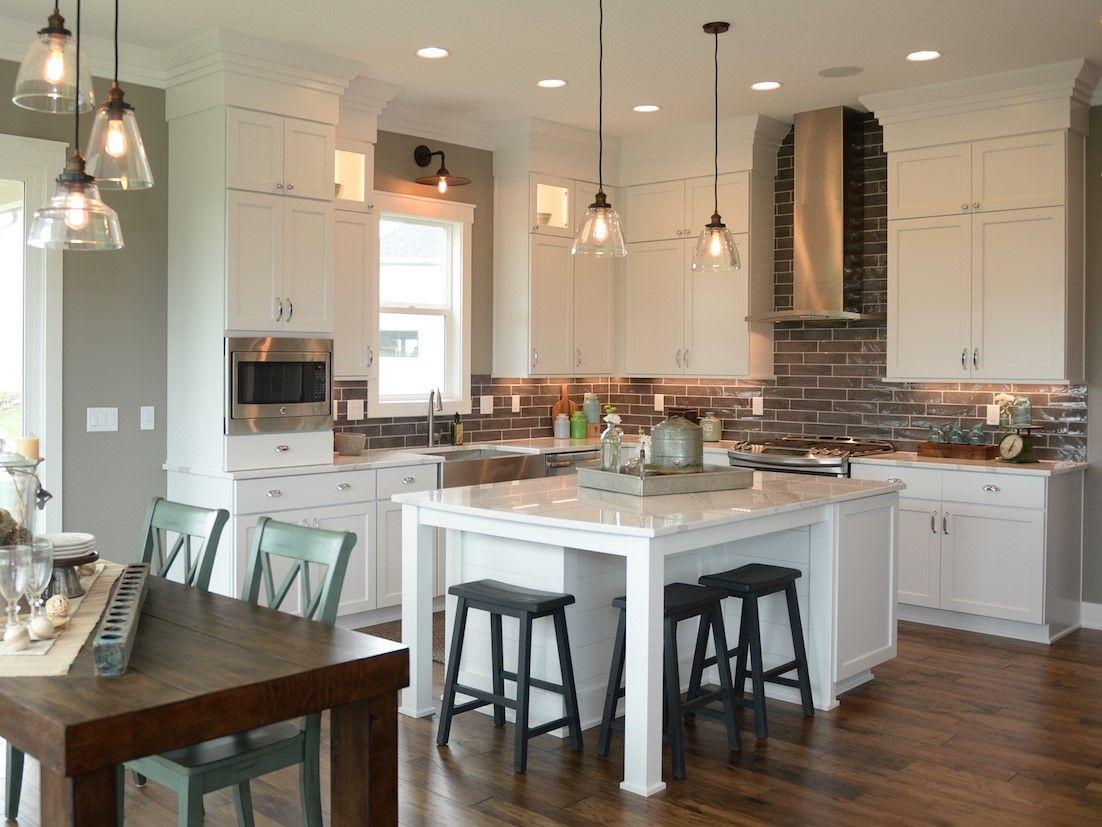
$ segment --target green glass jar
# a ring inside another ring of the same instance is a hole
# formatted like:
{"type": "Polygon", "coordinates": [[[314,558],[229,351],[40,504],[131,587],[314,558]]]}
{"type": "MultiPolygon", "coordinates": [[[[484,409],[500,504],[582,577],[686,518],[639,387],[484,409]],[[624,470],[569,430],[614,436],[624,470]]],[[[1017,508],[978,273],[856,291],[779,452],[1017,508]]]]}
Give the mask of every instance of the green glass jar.
{"type": "Polygon", "coordinates": [[[570,418],[570,439],[585,439],[587,435],[588,423],[585,413],[581,411],[575,411],[570,418]]]}

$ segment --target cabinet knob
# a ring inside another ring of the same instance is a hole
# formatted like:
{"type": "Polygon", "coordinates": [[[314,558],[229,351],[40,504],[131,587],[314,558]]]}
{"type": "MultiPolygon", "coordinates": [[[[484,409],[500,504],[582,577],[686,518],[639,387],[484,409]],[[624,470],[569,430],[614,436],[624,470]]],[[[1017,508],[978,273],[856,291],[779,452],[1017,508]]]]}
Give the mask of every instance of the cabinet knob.
{"type": "Polygon", "coordinates": [[[402,483],[404,485],[411,485],[416,482],[416,478],[412,476],[407,476],[403,478],[402,483]]]}
{"type": "Polygon", "coordinates": [[[282,496],[282,491],[279,489],[271,489],[267,491],[267,497],[272,498],[278,497],[282,496]]]}
{"type": "Polygon", "coordinates": [[[367,207],[368,212],[369,212],[373,211],[375,207],[374,203],[369,203],[368,202],[367,207]]]}
{"type": "Polygon", "coordinates": [[[275,189],[280,190],[284,189],[284,184],[281,182],[277,182],[275,185],[275,189]]]}
{"type": "Polygon", "coordinates": [[[971,205],[973,209],[978,209],[982,206],[980,202],[975,202],[971,205]]]}
{"type": "Polygon", "coordinates": [[[353,484],[346,482],[342,482],[337,485],[338,491],[344,492],[350,490],[353,484]]]}
{"type": "Polygon", "coordinates": [[[275,451],[279,453],[284,453],[290,451],[290,446],[283,444],[279,444],[275,446],[275,451]]]}
{"type": "Polygon", "coordinates": [[[531,230],[532,232],[536,232],[540,229],[538,224],[534,224],[533,226],[532,224],[531,230]]]}
{"type": "Polygon", "coordinates": [[[986,492],[993,493],[997,493],[1001,491],[1001,489],[999,486],[992,484],[986,484],[982,486],[982,490],[986,492]]]}
{"type": "Polygon", "coordinates": [[[293,191],[294,189],[294,185],[292,184],[287,184],[286,188],[288,192],[289,191],[293,191]]]}
{"type": "Polygon", "coordinates": [[[962,211],[966,211],[969,209],[969,205],[967,203],[963,203],[961,206],[962,211]]]}
{"type": "Polygon", "coordinates": [[[903,482],[901,478],[895,477],[890,477],[886,479],[888,483],[892,483],[894,484],[903,482]]]}

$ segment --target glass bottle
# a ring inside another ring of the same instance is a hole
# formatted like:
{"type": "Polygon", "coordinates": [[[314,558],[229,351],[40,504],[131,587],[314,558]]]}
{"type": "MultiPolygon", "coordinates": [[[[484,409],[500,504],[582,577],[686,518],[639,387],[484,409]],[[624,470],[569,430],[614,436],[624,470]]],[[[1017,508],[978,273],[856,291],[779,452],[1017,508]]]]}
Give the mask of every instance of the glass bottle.
{"type": "Polygon", "coordinates": [[[555,419],[553,427],[553,434],[555,439],[569,439],[570,435],[570,419],[566,413],[559,413],[555,419]]]}
{"type": "Polygon", "coordinates": [[[1011,424],[1014,426],[1022,426],[1032,424],[1032,417],[1031,404],[1028,397],[1020,396],[1015,401],[1013,407],[1011,424]]]}
{"type": "Polygon", "coordinates": [[[621,465],[621,452],[623,431],[616,423],[609,423],[602,435],[600,443],[601,449],[601,466],[602,470],[619,473],[621,465]]]}
{"type": "Polygon", "coordinates": [[[708,411],[700,421],[703,432],[703,442],[717,442],[721,439],[722,429],[722,420],[716,416],[714,412],[708,411]]]}
{"type": "Polygon", "coordinates": [[[600,420],[601,407],[596,393],[589,392],[584,394],[583,409],[588,424],[597,424],[600,420]]]}

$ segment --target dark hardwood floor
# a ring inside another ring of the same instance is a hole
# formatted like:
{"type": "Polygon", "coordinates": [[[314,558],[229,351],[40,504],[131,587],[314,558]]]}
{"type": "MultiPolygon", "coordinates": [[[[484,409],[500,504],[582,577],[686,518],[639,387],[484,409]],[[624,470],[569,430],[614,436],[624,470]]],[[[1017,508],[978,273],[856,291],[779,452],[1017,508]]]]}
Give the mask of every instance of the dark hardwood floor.
{"type": "MultiPolygon", "coordinates": [[[[596,730],[586,732],[586,753],[576,754],[550,735],[532,741],[527,776],[512,774],[512,726],[496,730],[488,718],[476,714],[457,717],[450,748],[436,748],[432,721],[400,718],[400,814],[405,824],[519,824],[524,825],[773,823],[1070,825],[1102,822],[1102,631],[1079,631],[1048,647],[905,623],[900,628],[900,657],[875,670],[878,679],[844,696],[841,708],[805,721],[795,705],[770,702],[770,739],[755,742],[748,714],[743,721],[743,752],[728,755],[719,723],[699,720],[687,729],[688,777],[647,800],[618,791],[622,753],[619,738],[609,760],[594,755],[596,730]]],[[[298,775],[286,770],[252,784],[258,825],[299,825],[298,775]]],[[[161,826],[175,822],[175,796],[151,783],[139,791],[127,778],[127,824],[161,826]]],[[[232,795],[224,791],[206,797],[207,825],[233,825],[232,795]]],[[[37,825],[37,767],[29,761],[21,825],[37,825]]],[[[328,809],[328,744],[323,745],[324,797],[328,809]]]]}

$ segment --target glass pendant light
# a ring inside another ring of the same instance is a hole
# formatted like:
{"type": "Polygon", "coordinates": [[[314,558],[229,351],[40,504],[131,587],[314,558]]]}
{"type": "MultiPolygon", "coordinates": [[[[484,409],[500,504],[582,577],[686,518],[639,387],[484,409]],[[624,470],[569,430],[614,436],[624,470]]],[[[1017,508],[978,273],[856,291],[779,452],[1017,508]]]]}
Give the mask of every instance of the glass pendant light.
{"type": "MultiPolygon", "coordinates": [[[[35,211],[28,237],[28,245],[41,248],[68,250],[113,250],[122,248],[123,240],[116,212],[100,200],[99,191],[94,178],[85,172],[85,161],[79,150],[79,109],[74,111],[74,139],[65,169],[58,177],[55,194],[46,205],[35,211]]],[[[79,63],[80,38],[81,0],[77,0],[77,25],[76,50],[79,63]]],[[[78,99],[80,91],[78,77],[75,92],[78,99]]]]}
{"type": "Polygon", "coordinates": [[[715,109],[714,132],[714,211],[709,222],[699,236],[693,252],[691,268],[695,271],[721,271],[741,268],[741,264],[734,240],[718,212],[718,159],[719,103],[718,85],[719,81],[718,48],[718,35],[729,30],[729,23],[718,21],[703,25],[704,32],[713,35],[715,39],[714,63],[715,67],[714,98],[715,109]]]}
{"type": "Polygon", "coordinates": [[[105,100],[98,108],[89,139],[87,154],[87,166],[101,188],[126,190],[151,188],[154,182],[151,169],[144,147],[133,107],[124,101],[123,92],[118,84],[118,37],[119,3],[115,0],[115,14],[114,37],[115,61],[114,80],[105,100]]]}
{"type": "Polygon", "coordinates": [[[94,107],[93,89],[86,58],[80,56],[55,0],[54,12],[49,16],[47,26],[37,31],[28,48],[19,68],[12,98],[14,104],[27,109],[49,113],[70,113],[76,109],[87,112],[94,107]]]}
{"type": "Polygon", "coordinates": [[[620,219],[603,190],[603,0],[599,0],[599,95],[598,118],[598,191],[593,202],[588,208],[575,233],[571,250],[572,254],[584,254],[602,256],[625,257],[627,253],[620,224],[620,219]]]}

